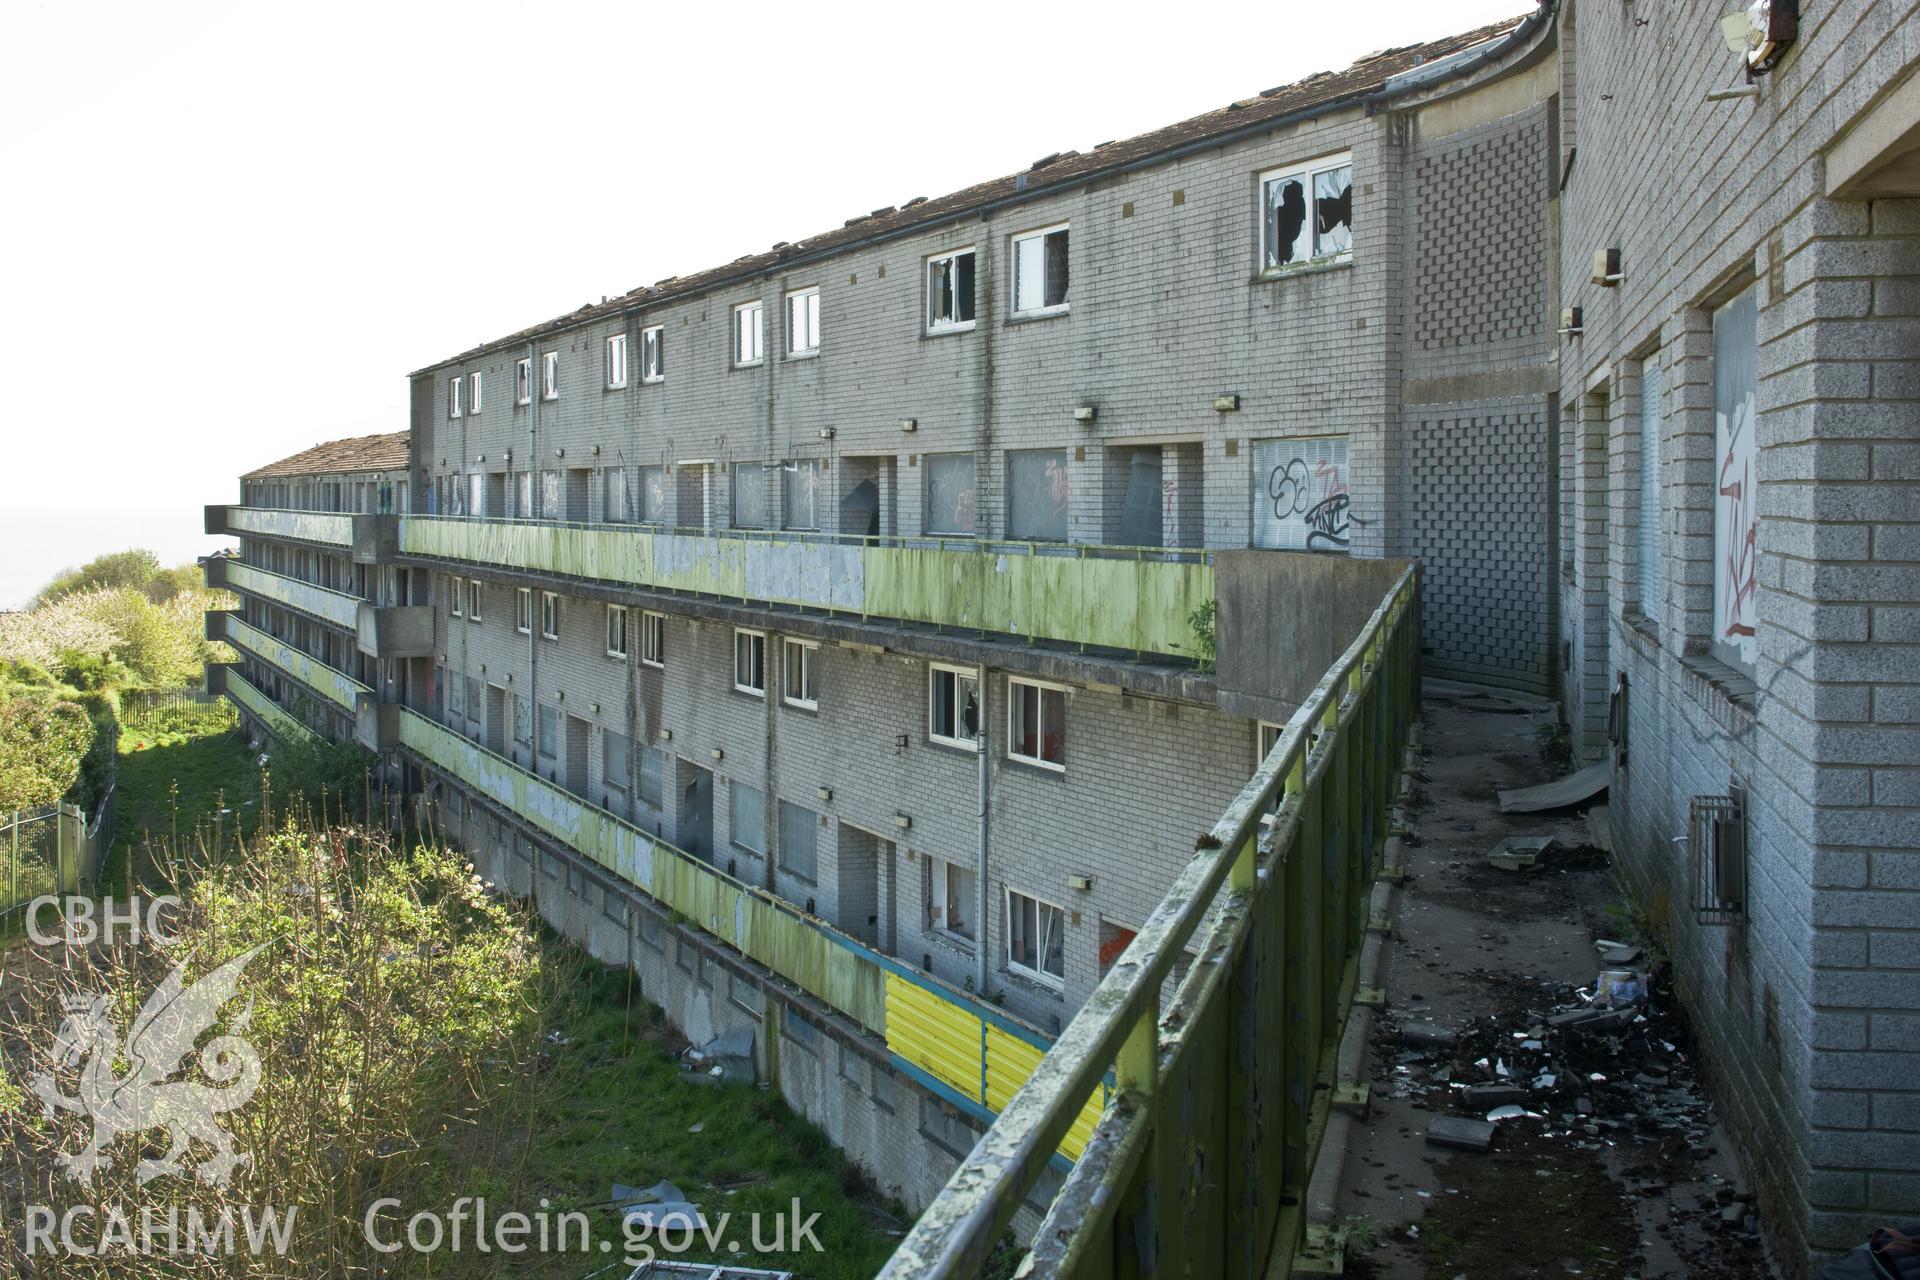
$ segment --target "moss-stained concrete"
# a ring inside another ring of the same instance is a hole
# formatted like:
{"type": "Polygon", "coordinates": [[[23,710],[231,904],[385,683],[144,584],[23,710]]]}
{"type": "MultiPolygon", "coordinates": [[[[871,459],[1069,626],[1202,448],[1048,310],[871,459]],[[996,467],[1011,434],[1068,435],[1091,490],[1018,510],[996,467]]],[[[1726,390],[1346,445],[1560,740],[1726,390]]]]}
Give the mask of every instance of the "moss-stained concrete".
{"type": "Polygon", "coordinates": [[[232,589],[269,599],[348,629],[356,627],[360,601],[355,597],[260,569],[235,560],[223,565],[226,584],[232,589]]]}
{"type": "Polygon", "coordinates": [[[276,509],[229,507],[227,511],[227,529],[236,533],[253,533],[346,547],[352,545],[352,517],[348,514],[276,509]]]}
{"type": "Polygon", "coordinates": [[[350,713],[356,710],[360,695],[372,693],[370,688],[248,624],[229,612],[225,617],[225,638],[236,647],[255,655],[350,713]]]}

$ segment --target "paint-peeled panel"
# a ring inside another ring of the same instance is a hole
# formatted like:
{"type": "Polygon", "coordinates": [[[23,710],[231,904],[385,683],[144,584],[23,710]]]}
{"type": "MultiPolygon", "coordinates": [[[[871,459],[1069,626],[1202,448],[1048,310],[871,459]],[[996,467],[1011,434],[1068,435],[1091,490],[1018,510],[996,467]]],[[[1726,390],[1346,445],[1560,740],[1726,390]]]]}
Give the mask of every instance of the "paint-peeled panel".
{"type": "Polygon", "coordinates": [[[886,1033],[889,1048],[894,1054],[970,1099],[984,1103],[981,1085],[982,1024],[979,1017],[890,972],[886,979],[886,1033]]]}

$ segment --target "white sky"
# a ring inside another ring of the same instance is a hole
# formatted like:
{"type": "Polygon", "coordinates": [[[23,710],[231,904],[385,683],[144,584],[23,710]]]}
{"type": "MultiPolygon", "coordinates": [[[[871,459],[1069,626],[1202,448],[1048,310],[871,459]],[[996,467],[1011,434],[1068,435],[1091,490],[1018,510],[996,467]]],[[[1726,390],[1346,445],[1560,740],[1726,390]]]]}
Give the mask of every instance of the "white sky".
{"type": "Polygon", "coordinates": [[[1139,133],[1384,48],[1439,37],[1527,11],[1530,0],[1367,0],[1309,13],[1305,3],[1085,7],[1034,3],[802,5],[611,3],[161,4],[0,2],[0,344],[12,361],[0,412],[0,609],[19,604],[62,567],[136,544],[177,562],[220,545],[201,534],[201,504],[233,500],[238,473],[325,439],[405,428],[407,371],[601,297],[839,226],[846,217],[1019,170],[1042,155],[1139,133]]]}

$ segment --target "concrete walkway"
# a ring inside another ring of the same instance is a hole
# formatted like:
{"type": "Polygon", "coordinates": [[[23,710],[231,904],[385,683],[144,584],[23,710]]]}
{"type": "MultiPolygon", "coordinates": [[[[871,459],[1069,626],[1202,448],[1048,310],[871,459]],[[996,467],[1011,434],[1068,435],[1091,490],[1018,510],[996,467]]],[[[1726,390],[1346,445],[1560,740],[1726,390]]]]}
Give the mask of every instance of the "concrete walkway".
{"type": "Polygon", "coordinates": [[[1579,1276],[1597,1280],[1655,1280],[1659,1277],[1758,1277],[1770,1274],[1742,1194],[1738,1160],[1694,1082],[1686,1017],[1666,1000],[1656,952],[1632,964],[1603,965],[1596,939],[1644,944],[1608,870],[1605,827],[1579,811],[1503,816],[1496,792],[1547,781],[1571,770],[1555,747],[1556,711],[1550,703],[1429,682],[1421,766],[1407,808],[1406,883],[1394,896],[1394,929],[1384,960],[1385,1003],[1365,1051],[1350,1054],[1372,1087],[1369,1116],[1349,1124],[1342,1176],[1317,1215],[1348,1232],[1348,1275],[1475,1280],[1579,1276]],[[1656,974],[1651,1005],[1617,1017],[1605,1032],[1551,1025],[1555,1012],[1582,1006],[1601,968],[1652,968],[1656,974]],[[1428,1127],[1440,1115],[1482,1120],[1502,1103],[1528,1114],[1498,1122],[1490,1151],[1453,1151],[1429,1144],[1428,1127]],[[1534,870],[1504,870],[1488,864],[1487,854],[1506,837],[1543,837],[1556,842],[1534,870]]]}

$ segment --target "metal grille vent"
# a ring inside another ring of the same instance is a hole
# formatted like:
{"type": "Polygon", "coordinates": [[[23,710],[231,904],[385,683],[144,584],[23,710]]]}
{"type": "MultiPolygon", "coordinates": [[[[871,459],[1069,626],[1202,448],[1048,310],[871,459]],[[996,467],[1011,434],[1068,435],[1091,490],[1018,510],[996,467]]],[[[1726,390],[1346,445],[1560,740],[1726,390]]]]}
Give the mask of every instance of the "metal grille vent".
{"type": "Polygon", "coordinates": [[[1726,925],[1744,922],[1747,890],[1745,796],[1744,789],[1735,786],[1727,796],[1692,796],[1689,817],[1689,842],[1694,864],[1693,910],[1700,924],[1726,925]]]}

